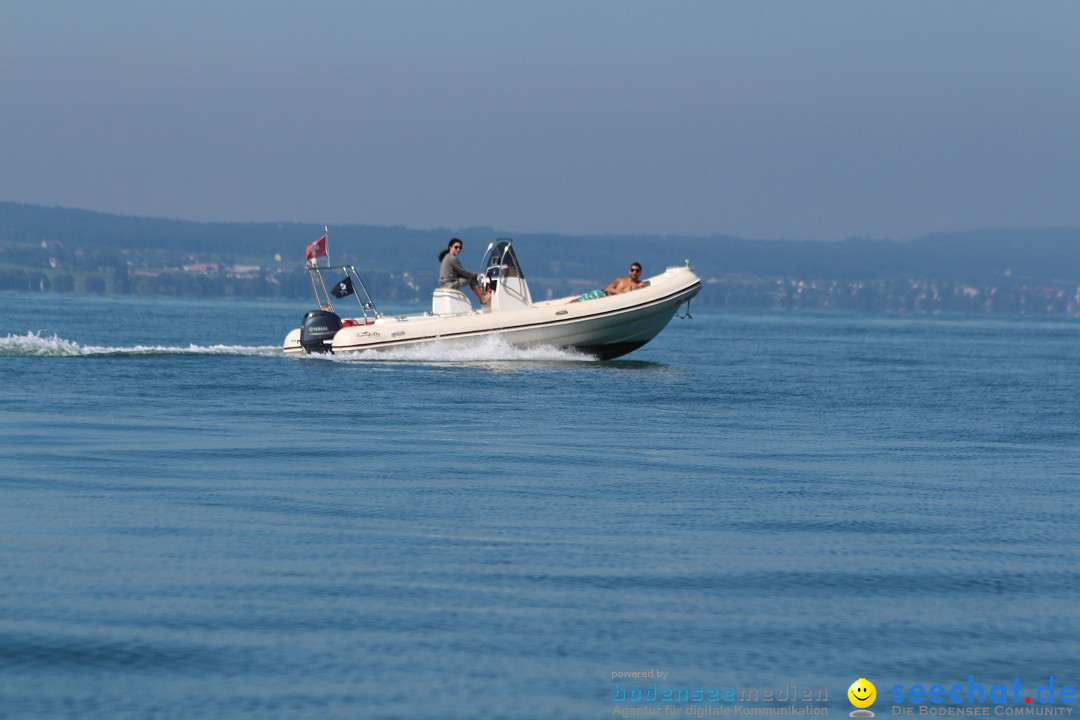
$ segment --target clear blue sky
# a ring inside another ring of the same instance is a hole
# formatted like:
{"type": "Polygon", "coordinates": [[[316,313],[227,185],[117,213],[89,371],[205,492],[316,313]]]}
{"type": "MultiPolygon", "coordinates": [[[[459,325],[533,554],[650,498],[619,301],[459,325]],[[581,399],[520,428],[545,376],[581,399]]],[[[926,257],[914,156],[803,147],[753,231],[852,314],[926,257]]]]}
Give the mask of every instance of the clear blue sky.
{"type": "Polygon", "coordinates": [[[550,0],[545,1],[177,0],[0,0],[0,200],[191,220],[356,223],[455,228],[485,225],[512,232],[730,234],[759,238],[911,237],[934,231],[1080,224],[1080,2],[935,0],[901,2],[550,0]]]}

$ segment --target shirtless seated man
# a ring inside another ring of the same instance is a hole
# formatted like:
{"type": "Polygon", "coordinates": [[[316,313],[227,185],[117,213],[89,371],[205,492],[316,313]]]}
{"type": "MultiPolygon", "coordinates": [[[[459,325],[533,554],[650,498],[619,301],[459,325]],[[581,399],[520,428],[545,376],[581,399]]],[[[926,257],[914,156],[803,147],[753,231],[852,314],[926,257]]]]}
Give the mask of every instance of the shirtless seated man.
{"type": "Polygon", "coordinates": [[[631,277],[619,276],[605,288],[601,290],[595,290],[584,293],[580,296],[570,302],[576,302],[593,299],[610,295],[620,294],[648,286],[649,282],[640,280],[642,269],[641,265],[636,262],[631,265],[629,272],[631,277]]]}

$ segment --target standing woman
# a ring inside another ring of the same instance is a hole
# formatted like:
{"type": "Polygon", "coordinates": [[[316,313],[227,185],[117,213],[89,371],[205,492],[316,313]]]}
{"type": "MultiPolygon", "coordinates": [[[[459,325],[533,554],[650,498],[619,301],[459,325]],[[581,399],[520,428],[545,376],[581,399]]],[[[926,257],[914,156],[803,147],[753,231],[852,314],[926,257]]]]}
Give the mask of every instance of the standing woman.
{"type": "Polygon", "coordinates": [[[458,257],[463,247],[462,240],[453,237],[448,244],[448,248],[439,254],[439,259],[441,263],[439,279],[440,287],[456,289],[460,289],[467,284],[471,287],[481,303],[486,305],[490,301],[491,293],[482,293],[477,279],[478,275],[464,269],[458,257]]]}

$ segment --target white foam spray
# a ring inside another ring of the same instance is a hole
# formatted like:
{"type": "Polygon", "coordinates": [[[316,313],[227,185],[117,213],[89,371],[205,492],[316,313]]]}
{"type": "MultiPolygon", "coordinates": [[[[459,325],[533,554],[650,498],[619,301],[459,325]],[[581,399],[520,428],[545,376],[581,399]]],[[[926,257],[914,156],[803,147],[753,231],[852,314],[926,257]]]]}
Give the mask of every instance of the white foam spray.
{"type": "Polygon", "coordinates": [[[50,337],[31,330],[24,335],[8,335],[0,339],[0,356],[15,357],[79,357],[109,355],[229,355],[266,356],[280,354],[282,350],[276,346],[244,346],[222,345],[202,346],[193,344],[186,346],[163,346],[139,345],[118,347],[104,346],[83,346],[76,342],[62,338],[54,334],[50,337]]]}

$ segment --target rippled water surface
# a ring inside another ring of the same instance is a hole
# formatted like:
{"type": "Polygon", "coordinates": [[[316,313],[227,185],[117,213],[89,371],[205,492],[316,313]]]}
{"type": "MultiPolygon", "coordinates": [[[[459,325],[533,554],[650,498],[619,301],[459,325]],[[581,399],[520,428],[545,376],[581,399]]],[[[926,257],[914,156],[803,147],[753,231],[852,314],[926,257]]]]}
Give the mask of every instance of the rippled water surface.
{"type": "Polygon", "coordinates": [[[674,686],[826,689],[821,707],[846,718],[848,685],[861,676],[878,683],[877,715],[888,715],[890,686],[977,681],[1078,684],[1080,408],[1080,323],[1073,320],[710,314],[674,321],[655,342],[617,362],[598,362],[548,347],[518,352],[498,344],[349,358],[283,357],[279,343],[307,308],[301,303],[134,300],[0,294],[0,716],[15,718],[578,718],[611,716],[621,688],[650,683],[612,675],[661,669],[674,686]]]}

